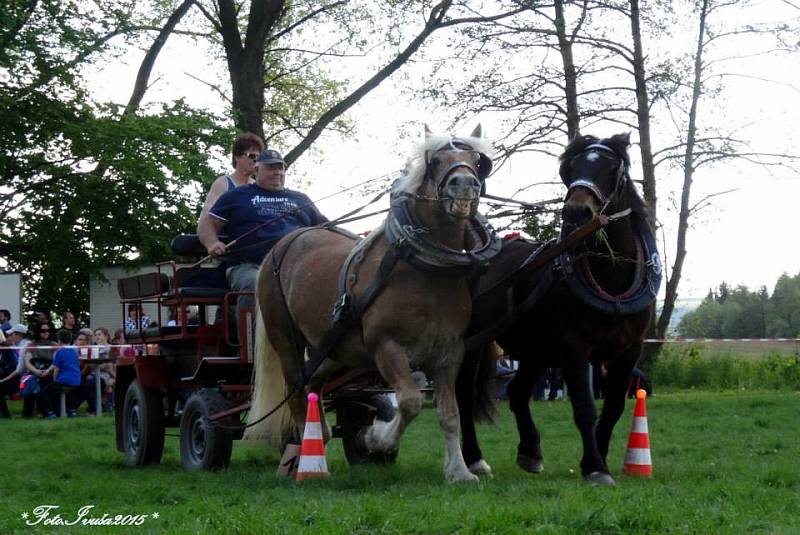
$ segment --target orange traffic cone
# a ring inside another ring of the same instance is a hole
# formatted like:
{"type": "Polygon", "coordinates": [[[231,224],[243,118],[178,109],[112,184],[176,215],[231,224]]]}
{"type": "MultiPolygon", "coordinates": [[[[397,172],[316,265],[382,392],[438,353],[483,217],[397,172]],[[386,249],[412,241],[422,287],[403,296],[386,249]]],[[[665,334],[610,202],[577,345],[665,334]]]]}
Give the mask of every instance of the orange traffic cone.
{"type": "Polygon", "coordinates": [[[624,462],[623,473],[634,475],[647,477],[652,476],[652,469],[649,438],[645,399],[647,394],[645,390],[639,389],[636,393],[636,401],[632,428],[629,436],[627,450],[624,462]]]}
{"type": "Polygon", "coordinates": [[[326,477],[330,476],[327,467],[318,403],[318,395],[311,392],[308,396],[308,405],[306,421],[296,476],[297,481],[311,478],[326,477]]]}

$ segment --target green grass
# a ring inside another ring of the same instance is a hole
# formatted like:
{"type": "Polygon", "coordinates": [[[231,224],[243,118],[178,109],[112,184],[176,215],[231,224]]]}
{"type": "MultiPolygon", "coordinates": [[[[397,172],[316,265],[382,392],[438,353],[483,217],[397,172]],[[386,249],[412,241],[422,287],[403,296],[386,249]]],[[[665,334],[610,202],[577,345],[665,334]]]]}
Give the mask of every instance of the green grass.
{"type": "Polygon", "coordinates": [[[580,444],[567,402],[534,403],[534,409],[543,434],[545,472],[536,476],[521,472],[515,465],[516,434],[506,405],[500,407],[497,426],[479,428],[486,457],[494,468],[495,478],[470,485],[446,485],[442,474],[443,442],[433,409],[427,406],[403,439],[397,464],[386,467],[351,467],[346,464],[339,440],[331,443],[326,454],[332,477],[298,484],[275,476],[278,454],[250,444],[236,443],[231,468],[221,473],[186,473],[179,464],[177,438],[169,438],[162,465],[137,470],[126,467],[123,455],[114,450],[112,418],[47,421],[0,420],[0,440],[6,464],[0,486],[0,533],[243,533],[365,533],[598,533],[797,534],[800,511],[800,437],[796,428],[800,396],[797,392],[696,392],[659,394],[647,400],[654,473],[652,480],[620,475],[633,406],[631,401],[613,439],[609,460],[618,484],[615,488],[588,487],[579,477],[580,444]],[[19,515],[41,504],[57,504],[65,518],[74,518],[80,506],[95,504],[92,516],[160,513],[137,527],[27,527],[19,515]]]}

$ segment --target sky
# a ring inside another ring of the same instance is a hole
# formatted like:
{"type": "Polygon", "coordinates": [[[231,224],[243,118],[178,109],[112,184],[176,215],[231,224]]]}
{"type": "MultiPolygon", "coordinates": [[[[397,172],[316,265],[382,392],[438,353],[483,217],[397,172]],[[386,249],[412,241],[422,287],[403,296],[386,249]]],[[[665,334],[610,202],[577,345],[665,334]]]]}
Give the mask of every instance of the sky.
{"type": "MultiPolygon", "coordinates": [[[[800,177],[781,169],[765,169],[733,161],[696,174],[693,190],[693,200],[722,191],[733,190],[715,198],[712,204],[697,215],[688,236],[687,253],[678,299],[698,299],[723,281],[733,285],[744,284],[753,290],[765,284],[770,292],[783,272],[793,275],[800,272],[800,247],[796,246],[797,206],[800,195],[800,177]]],[[[415,144],[422,140],[424,122],[439,133],[453,123],[453,118],[440,110],[432,111],[409,95],[408,89],[426,81],[415,78],[413,67],[392,77],[351,109],[350,116],[357,128],[350,138],[326,133],[290,170],[286,185],[304,190],[313,199],[320,199],[346,187],[399,170],[415,144]]],[[[786,64],[784,56],[750,57],[740,49],[730,52],[742,56],[734,66],[737,72],[751,74],[729,79],[725,89],[726,108],[732,116],[701,117],[701,121],[733,121],[764,150],[796,134],[792,131],[800,121],[800,90],[791,84],[800,85],[800,63],[786,64]],[[781,79],[781,84],[765,82],[763,78],[781,79]]],[[[157,62],[146,101],[171,100],[181,95],[191,104],[220,110],[220,98],[193,79],[208,71],[208,58],[194,47],[191,53],[179,39],[171,38],[157,62]]],[[[488,192],[507,196],[532,182],[558,181],[556,159],[533,161],[514,158],[488,181],[488,192]]],[[[126,103],[142,54],[133,50],[118,61],[107,63],[92,79],[91,89],[99,99],[126,103]]],[[[676,218],[673,208],[680,186],[681,175],[659,170],[659,221],[662,225],[659,240],[665,266],[671,266],[674,259],[676,218]]],[[[330,219],[364,202],[370,195],[358,192],[339,195],[319,205],[330,219]]],[[[468,134],[477,123],[483,123],[488,139],[502,127],[494,116],[485,114],[457,118],[454,134],[468,134]]],[[[517,197],[531,203],[561,195],[564,187],[554,186],[536,188],[517,197]]],[[[620,132],[618,126],[602,124],[589,133],[603,137],[620,132]]],[[[632,177],[640,179],[638,147],[632,147],[632,177]]],[[[361,231],[376,227],[378,218],[349,225],[352,230],[361,231]]],[[[229,171],[221,160],[219,174],[229,171]]],[[[781,2],[772,0],[766,3],[776,8],[781,2]]],[[[791,16],[792,12],[780,12],[772,16],[791,16]]],[[[357,81],[360,72],[352,73],[357,81]]]]}

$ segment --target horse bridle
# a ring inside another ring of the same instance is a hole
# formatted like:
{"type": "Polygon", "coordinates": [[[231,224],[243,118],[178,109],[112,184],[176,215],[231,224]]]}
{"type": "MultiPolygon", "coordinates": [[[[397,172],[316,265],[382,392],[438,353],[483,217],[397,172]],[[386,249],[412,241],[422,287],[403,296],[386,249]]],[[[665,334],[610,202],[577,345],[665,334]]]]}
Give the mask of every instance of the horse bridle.
{"type": "Polygon", "coordinates": [[[614,187],[610,193],[606,194],[598,187],[593,178],[582,176],[574,180],[568,185],[568,189],[564,199],[566,202],[574,188],[583,187],[589,190],[599,201],[602,207],[599,213],[604,213],[607,208],[619,195],[625,183],[627,176],[626,168],[624,160],[611,148],[605,145],[598,143],[593,143],[585,148],[585,149],[570,159],[571,163],[580,157],[592,152],[600,157],[615,160],[619,162],[617,169],[614,187]]]}
{"type": "Polygon", "coordinates": [[[450,138],[448,145],[435,150],[430,150],[425,152],[425,162],[426,166],[425,179],[432,181],[436,189],[436,197],[419,194],[415,196],[416,199],[430,201],[441,201],[449,199],[450,197],[441,193],[447,182],[447,178],[452,172],[461,167],[464,167],[468,169],[482,189],[484,181],[488,176],[491,171],[492,165],[491,159],[486,155],[481,152],[476,150],[469,144],[458,138],[450,138]],[[433,161],[433,155],[438,152],[469,152],[475,155],[474,160],[479,163],[476,165],[466,160],[463,160],[454,162],[441,173],[438,180],[431,172],[431,164],[433,161]]]}

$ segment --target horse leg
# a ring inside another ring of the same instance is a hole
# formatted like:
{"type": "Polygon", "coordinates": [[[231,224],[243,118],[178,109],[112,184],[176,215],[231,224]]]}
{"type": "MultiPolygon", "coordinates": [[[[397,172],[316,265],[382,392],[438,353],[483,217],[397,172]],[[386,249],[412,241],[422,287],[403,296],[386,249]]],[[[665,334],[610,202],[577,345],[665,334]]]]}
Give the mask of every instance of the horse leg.
{"type": "Polygon", "coordinates": [[[508,386],[507,390],[510,410],[514,414],[520,441],[518,445],[517,462],[518,466],[529,473],[541,473],[543,469],[543,457],[540,445],[540,435],[532,417],[530,409],[530,401],[534,385],[545,370],[544,366],[526,360],[520,362],[520,367],[508,386]]]}
{"type": "Polygon", "coordinates": [[[572,404],[574,421],[581,435],[583,444],[583,456],[581,462],[582,475],[588,483],[603,485],[611,485],[615,483],[609,473],[604,460],[599,453],[595,436],[596,411],[592,394],[588,382],[588,360],[581,359],[574,365],[563,368],[565,379],[567,383],[572,404]]]}
{"type": "MultiPolygon", "coordinates": [[[[445,475],[448,482],[478,481],[478,477],[469,470],[464,460],[459,443],[459,412],[454,387],[459,366],[445,365],[434,371],[433,382],[435,390],[437,413],[440,425],[444,433],[446,442],[445,475]]],[[[451,352],[442,362],[451,363],[458,360],[453,358],[454,352],[451,352]]]]}
{"type": "Polygon", "coordinates": [[[596,439],[599,451],[605,461],[607,457],[610,440],[614,428],[625,408],[625,400],[631,376],[631,372],[641,352],[641,345],[634,349],[627,351],[619,358],[611,361],[608,366],[608,371],[606,379],[606,394],[600,418],[596,432],[596,439]]]}
{"type": "Polygon", "coordinates": [[[375,363],[382,376],[395,391],[398,407],[396,414],[388,423],[376,418],[373,423],[366,431],[364,435],[364,442],[368,450],[372,452],[390,452],[398,448],[400,438],[406,427],[418,414],[421,409],[423,396],[416,385],[411,373],[408,357],[404,349],[395,342],[390,340],[380,345],[375,353],[375,363]]]}
{"type": "Polygon", "coordinates": [[[458,408],[462,439],[461,449],[466,464],[473,474],[492,476],[491,468],[483,458],[479,445],[475,426],[474,411],[474,400],[480,355],[475,352],[466,354],[456,381],[456,397],[458,408]]]}

